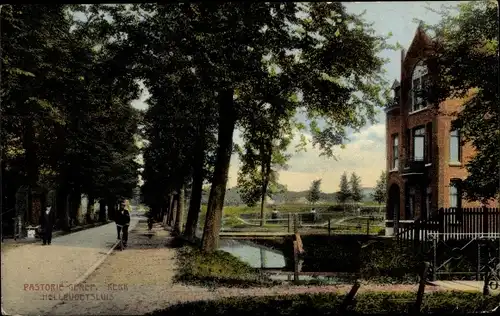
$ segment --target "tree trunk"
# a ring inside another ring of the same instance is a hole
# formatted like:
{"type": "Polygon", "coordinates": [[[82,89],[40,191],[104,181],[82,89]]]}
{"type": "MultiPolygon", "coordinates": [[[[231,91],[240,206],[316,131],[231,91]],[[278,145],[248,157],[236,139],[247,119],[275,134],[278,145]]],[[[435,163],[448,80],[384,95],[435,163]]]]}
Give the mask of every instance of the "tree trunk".
{"type": "Polygon", "coordinates": [[[261,217],[260,225],[262,228],[265,224],[265,218],[264,209],[265,199],[267,191],[267,183],[268,185],[267,177],[265,174],[266,169],[264,165],[264,162],[262,162],[261,167],[261,174],[263,182],[262,183],[260,211],[260,219],[261,217]]]}
{"type": "Polygon", "coordinates": [[[94,212],[94,197],[91,195],[88,196],[88,201],[86,213],[85,219],[86,217],[86,223],[88,224],[93,222],[93,216],[92,216],[94,212]]]}
{"type": "Polygon", "coordinates": [[[176,213],[176,218],[174,228],[174,233],[178,235],[180,235],[182,232],[183,219],[185,203],[185,185],[183,185],[180,189],[179,191],[177,208],[176,213]]]}
{"type": "Polygon", "coordinates": [[[33,122],[26,122],[25,120],[23,135],[23,147],[25,151],[25,161],[26,179],[26,183],[29,187],[28,194],[28,201],[27,212],[28,216],[27,221],[31,224],[37,224],[33,221],[36,217],[34,213],[33,202],[33,191],[37,185],[39,170],[37,155],[37,148],[35,140],[35,132],[33,122]]]}
{"type": "Polygon", "coordinates": [[[202,242],[202,250],[206,252],[213,252],[218,248],[219,236],[222,214],[231,156],[233,148],[233,135],[236,122],[236,116],[233,98],[234,94],[232,89],[221,91],[219,105],[218,147],[211,189],[207,209],[202,242]]]}
{"type": "Polygon", "coordinates": [[[166,195],[168,196],[162,196],[161,202],[162,204],[162,211],[160,215],[159,214],[159,218],[163,221],[165,216],[168,218],[171,206],[171,199],[170,195],[166,195]]]}
{"type": "Polygon", "coordinates": [[[261,211],[261,226],[263,227],[265,224],[265,217],[264,210],[265,200],[267,193],[268,188],[271,169],[272,149],[269,145],[267,149],[267,153],[262,156],[263,160],[262,164],[261,165],[261,172],[263,183],[262,181],[261,203],[261,207],[260,205],[261,211]]]}
{"type": "MultiPolygon", "coordinates": [[[[163,215],[165,215],[165,213],[161,211],[161,207],[160,207],[159,203],[155,203],[151,210],[153,212],[154,216],[155,219],[159,221],[163,220],[163,215]]],[[[166,211],[168,212],[168,208],[166,211]]]]}
{"type": "Polygon", "coordinates": [[[69,212],[67,202],[68,193],[66,189],[61,188],[57,190],[56,205],[56,213],[58,220],[59,225],[58,223],[59,228],[63,230],[64,231],[69,231],[69,212]]]}
{"type": "Polygon", "coordinates": [[[178,194],[174,194],[176,195],[173,195],[172,202],[169,215],[167,224],[172,227],[174,225],[176,217],[176,212],[178,201],[178,194]]]}
{"type": "Polygon", "coordinates": [[[71,196],[71,216],[74,220],[75,225],[80,225],[81,213],[81,193],[79,190],[75,190],[75,191],[71,196]]]}
{"type": "Polygon", "coordinates": [[[190,240],[194,240],[196,236],[196,231],[200,213],[202,193],[203,181],[203,168],[205,160],[205,150],[203,145],[200,149],[194,160],[195,164],[193,172],[193,177],[189,207],[186,224],[186,228],[184,232],[184,236],[190,240]]]}
{"type": "Polygon", "coordinates": [[[105,200],[101,199],[99,202],[99,221],[101,222],[105,222],[106,220],[106,205],[105,200]]]}
{"type": "Polygon", "coordinates": [[[108,218],[111,220],[115,220],[116,218],[116,200],[114,199],[110,199],[107,201],[108,211],[108,218]]]}

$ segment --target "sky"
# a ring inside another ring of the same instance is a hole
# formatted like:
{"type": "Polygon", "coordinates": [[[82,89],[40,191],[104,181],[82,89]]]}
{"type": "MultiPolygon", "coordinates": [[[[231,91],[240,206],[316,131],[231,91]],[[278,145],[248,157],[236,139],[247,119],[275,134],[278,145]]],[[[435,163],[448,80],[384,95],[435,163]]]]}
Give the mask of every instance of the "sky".
{"type": "MultiPolygon", "coordinates": [[[[321,178],[322,182],[321,188],[322,192],[335,192],[339,190],[340,177],[344,171],[350,174],[355,171],[361,178],[361,186],[366,187],[374,187],[382,171],[386,168],[385,136],[385,114],[381,109],[376,124],[366,126],[357,133],[349,135],[350,140],[343,149],[338,148],[335,152],[337,159],[320,157],[319,150],[308,145],[306,152],[295,153],[288,163],[289,167],[286,171],[279,171],[279,182],[287,186],[289,191],[301,191],[308,190],[312,181],[321,178]]],[[[392,36],[388,43],[393,44],[400,43],[406,50],[413,39],[418,24],[413,19],[423,20],[426,24],[434,24],[439,22],[439,15],[427,10],[426,6],[437,10],[443,5],[457,4],[459,2],[445,1],[430,2],[418,1],[412,2],[353,2],[344,4],[349,12],[359,14],[366,10],[364,17],[366,21],[373,23],[373,29],[379,34],[388,34],[392,31],[392,36]]],[[[379,55],[390,60],[385,66],[387,80],[391,83],[395,79],[399,80],[400,68],[400,51],[384,51],[379,55]]],[[[237,155],[232,156],[227,188],[236,186],[239,161],[237,155]]],[[[133,102],[134,106],[144,110],[147,106],[144,102],[148,97],[149,93],[144,89],[140,99],[133,102]]],[[[240,133],[236,130],[233,139],[236,143],[241,143],[240,133]]],[[[310,135],[304,135],[310,139],[310,135]]]]}

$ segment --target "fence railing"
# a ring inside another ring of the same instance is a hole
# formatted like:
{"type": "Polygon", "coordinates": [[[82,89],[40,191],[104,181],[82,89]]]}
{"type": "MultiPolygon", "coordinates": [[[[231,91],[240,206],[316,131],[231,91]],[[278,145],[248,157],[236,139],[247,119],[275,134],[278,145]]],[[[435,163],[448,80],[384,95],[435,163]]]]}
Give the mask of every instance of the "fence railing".
{"type": "Polygon", "coordinates": [[[267,231],[278,232],[278,231],[291,233],[298,232],[305,234],[320,234],[337,235],[341,234],[370,235],[377,235],[385,231],[384,220],[384,216],[365,216],[355,215],[344,217],[332,217],[332,213],[307,213],[289,213],[281,214],[275,218],[266,218],[264,227],[260,225],[261,220],[256,218],[251,218],[227,217],[223,219],[222,228],[223,231],[267,231]]]}
{"type": "Polygon", "coordinates": [[[479,236],[477,235],[496,237],[500,231],[500,208],[441,208],[434,216],[427,220],[417,219],[413,221],[406,221],[398,223],[398,228],[397,239],[401,241],[409,241],[420,242],[431,241],[433,236],[439,236],[438,238],[445,240],[459,239],[469,239],[479,236]]]}

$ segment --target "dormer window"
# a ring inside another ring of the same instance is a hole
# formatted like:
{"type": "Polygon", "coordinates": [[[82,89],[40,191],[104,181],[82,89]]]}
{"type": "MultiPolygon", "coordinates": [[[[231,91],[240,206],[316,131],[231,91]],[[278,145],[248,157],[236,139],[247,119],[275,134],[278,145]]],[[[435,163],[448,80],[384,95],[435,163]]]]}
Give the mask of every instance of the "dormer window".
{"type": "Polygon", "coordinates": [[[426,107],[426,101],[424,101],[422,97],[422,93],[426,86],[429,79],[429,75],[427,67],[422,60],[416,64],[412,74],[412,78],[410,94],[410,113],[420,110],[426,107]]]}
{"type": "Polygon", "coordinates": [[[399,102],[401,94],[401,92],[400,87],[399,87],[395,89],[394,92],[394,100],[398,102],[399,102]]]}
{"type": "Polygon", "coordinates": [[[401,93],[399,92],[401,91],[400,87],[400,83],[396,80],[395,80],[391,88],[393,92],[393,99],[396,104],[400,103],[399,102],[401,93]]]}

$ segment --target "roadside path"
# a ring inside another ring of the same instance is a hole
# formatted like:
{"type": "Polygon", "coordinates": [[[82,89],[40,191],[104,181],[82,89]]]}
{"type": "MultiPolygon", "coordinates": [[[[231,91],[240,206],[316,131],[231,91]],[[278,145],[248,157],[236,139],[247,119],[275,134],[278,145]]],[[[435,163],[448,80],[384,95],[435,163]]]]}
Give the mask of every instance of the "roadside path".
{"type": "MultiPolygon", "coordinates": [[[[267,288],[249,288],[245,289],[221,287],[213,289],[176,283],[172,283],[177,269],[176,257],[176,250],[167,246],[172,237],[157,223],[153,229],[154,236],[148,237],[147,224],[141,221],[130,234],[129,248],[122,252],[115,252],[87,279],[86,284],[90,287],[96,288],[102,300],[76,300],[62,302],[53,308],[49,315],[139,315],[155,311],[178,303],[201,300],[210,300],[235,296],[262,296],[307,293],[315,293],[336,292],[347,293],[352,285],[324,286],[300,286],[286,285],[267,288]]],[[[417,291],[417,285],[363,285],[358,292],[371,291],[417,291]]],[[[426,292],[441,290],[441,288],[428,286],[426,292]]]]}
{"type": "MultiPolygon", "coordinates": [[[[1,286],[2,292],[2,309],[10,315],[20,314],[25,315],[36,315],[43,314],[51,309],[57,302],[49,299],[49,294],[54,294],[57,289],[56,285],[63,284],[65,288],[83,275],[97,262],[105,257],[107,252],[116,243],[116,227],[114,223],[104,225],[54,238],[51,245],[42,246],[40,242],[36,244],[29,244],[13,248],[2,254],[2,282],[1,286]],[[49,284],[48,289],[44,286],[36,288],[35,284],[49,284]]],[[[137,224],[138,218],[131,218],[131,229],[137,224]]]]}

